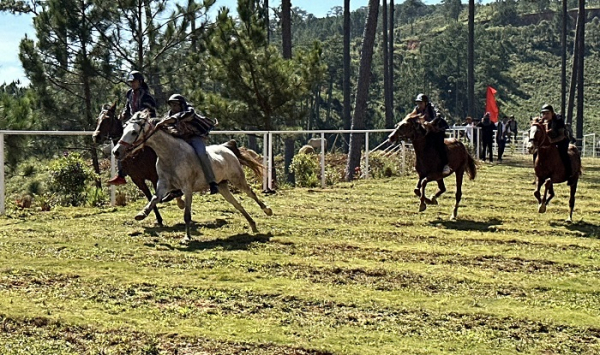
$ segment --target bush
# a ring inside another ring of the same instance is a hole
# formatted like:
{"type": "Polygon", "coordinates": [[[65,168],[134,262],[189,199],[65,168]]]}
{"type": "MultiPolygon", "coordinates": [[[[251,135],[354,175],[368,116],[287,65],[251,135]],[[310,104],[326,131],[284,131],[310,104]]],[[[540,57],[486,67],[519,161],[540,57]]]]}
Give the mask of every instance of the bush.
{"type": "Polygon", "coordinates": [[[60,204],[64,206],[78,206],[86,202],[86,183],[93,178],[94,174],[87,166],[85,162],[78,153],[73,153],[52,161],[51,160],[49,169],[50,177],[50,181],[49,190],[56,195],[60,204]]]}
{"type": "MultiPolygon", "coordinates": [[[[388,156],[383,153],[379,152],[375,152],[369,155],[369,173],[371,178],[379,178],[397,176],[401,176],[401,163],[397,155],[393,154],[388,156]]],[[[365,162],[363,156],[362,163],[362,168],[363,172],[365,168],[364,164],[365,162]]]]}
{"type": "Polygon", "coordinates": [[[295,178],[296,186],[303,187],[315,187],[319,185],[318,173],[320,169],[317,155],[309,154],[298,154],[294,156],[294,157],[290,166],[290,171],[294,173],[295,178]]]}

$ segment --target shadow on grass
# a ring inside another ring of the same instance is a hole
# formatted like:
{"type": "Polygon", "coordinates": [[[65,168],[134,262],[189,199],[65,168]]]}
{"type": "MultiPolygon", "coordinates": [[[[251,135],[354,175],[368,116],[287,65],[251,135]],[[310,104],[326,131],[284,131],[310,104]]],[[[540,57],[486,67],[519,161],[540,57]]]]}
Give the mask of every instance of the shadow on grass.
{"type": "Polygon", "coordinates": [[[460,219],[453,221],[445,220],[441,220],[441,219],[429,222],[430,225],[435,226],[442,226],[448,229],[467,231],[488,231],[495,228],[495,226],[501,225],[503,221],[493,218],[486,221],[476,221],[464,219],[460,219]]]}
{"type": "Polygon", "coordinates": [[[272,237],[273,237],[271,233],[263,234],[256,234],[240,233],[242,234],[233,235],[223,239],[209,240],[205,241],[191,240],[188,244],[175,247],[173,248],[182,251],[187,251],[206,250],[218,248],[225,250],[247,250],[252,243],[264,243],[269,242],[272,237]]]}
{"type": "Polygon", "coordinates": [[[560,223],[561,222],[552,222],[549,224],[553,227],[564,227],[569,230],[579,232],[583,236],[587,238],[600,239],[600,225],[593,224],[582,221],[571,223],[564,222],[560,223]]]}
{"type": "MultiPolygon", "coordinates": [[[[151,227],[145,227],[144,234],[147,234],[151,236],[158,236],[160,232],[180,232],[185,234],[186,228],[185,223],[178,223],[171,226],[160,226],[156,225],[151,227]]],[[[201,223],[197,223],[192,220],[191,233],[193,235],[200,235],[198,229],[202,228],[213,229],[217,229],[222,227],[228,224],[227,220],[221,219],[217,219],[214,221],[201,223]]]]}

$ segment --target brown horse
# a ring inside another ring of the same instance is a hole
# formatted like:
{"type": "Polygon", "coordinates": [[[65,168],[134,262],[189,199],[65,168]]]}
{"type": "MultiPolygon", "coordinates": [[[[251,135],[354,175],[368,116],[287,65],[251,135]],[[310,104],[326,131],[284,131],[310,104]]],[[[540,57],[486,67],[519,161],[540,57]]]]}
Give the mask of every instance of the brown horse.
{"type": "MultiPolygon", "coordinates": [[[[155,191],[157,186],[158,176],[156,169],[157,156],[151,148],[147,147],[139,151],[135,155],[129,156],[121,161],[122,170],[130,177],[132,181],[143,193],[150,202],[153,195],[147,185],[146,180],[150,181],[155,191]]],[[[121,121],[116,118],[116,103],[111,106],[105,104],[97,119],[97,126],[93,134],[93,138],[96,143],[103,139],[109,138],[116,144],[122,135],[123,131],[123,127],[121,121]]],[[[163,225],[163,220],[156,206],[153,210],[155,214],[158,225],[163,225]]]]}
{"type": "Polygon", "coordinates": [[[570,144],[568,150],[573,174],[570,178],[566,176],[564,164],[561,160],[557,146],[550,142],[545,126],[540,121],[534,121],[531,126],[529,132],[529,136],[528,149],[531,154],[537,154],[534,164],[534,169],[536,176],[536,188],[534,195],[538,201],[538,213],[545,213],[547,206],[554,196],[553,184],[565,182],[570,185],[569,214],[567,222],[571,222],[575,201],[575,195],[579,177],[581,174],[581,160],[579,152],[576,146],[570,144]],[[540,191],[542,184],[546,187],[542,198],[540,191]]]}
{"type": "MultiPolygon", "coordinates": [[[[417,196],[420,197],[420,204],[419,211],[424,211],[426,208],[426,204],[437,204],[437,198],[446,191],[444,180],[446,176],[442,176],[441,162],[429,135],[427,131],[421,123],[419,115],[409,114],[399,123],[394,131],[389,135],[388,140],[395,143],[399,138],[403,138],[411,140],[413,145],[416,157],[415,167],[419,177],[418,183],[414,191],[417,196]],[[430,198],[426,198],[425,191],[426,186],[429,181],[437,181],[438,185],[438,191],[430,198]]],[[[456,219],[459,205],[462,195],[462,184],[465,170],[471,180],[475,178],[476,174],[476,167],[475,162],[463,144],[455,139],[446,139],[445,143],[448,150],[449,167],[452,169],[456,177],[456,184],[455,203],[451,219],[456,219]]]]}

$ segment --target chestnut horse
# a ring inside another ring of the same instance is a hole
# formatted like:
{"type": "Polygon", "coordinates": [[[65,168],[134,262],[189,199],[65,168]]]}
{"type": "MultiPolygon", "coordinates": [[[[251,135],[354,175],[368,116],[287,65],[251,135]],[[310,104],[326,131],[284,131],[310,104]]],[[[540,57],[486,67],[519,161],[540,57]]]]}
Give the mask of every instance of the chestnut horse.
{"type": "MultiPolygon", "coordinates": [[[[146,183],[146,180],[150,181],[155,191],[157,186],[158,176],[156,169],[156,165],[157,157],[154,151],[148,147],[137,152],[137,154],[129,156],[121,161],[122,170],[130,177],[132,181],[143,193],[150,202],[152,195],[146,183]]],[[[123,132],[123,127],[121,122],[116,116],[116,103],[111,106],[105,104],[97,119],[97,126],[93,134],[93,138],[95,143],[107,138],[111,139],[115,145],[120,138],[123,132]]],[[[163,222],[162,217],[155,206],[153,209],[158,225],[162,226],[163,222]]]]}
{"type": "Polygon", "coordinates": [[[573,174],[570,178],[566,176],[564,164],[561,160],[557,146],[550,142],[545,126],[540,121],[534,121],[530,127],[529,134],[528,149],[530,154],[537,154],[534,164],[534,169],[536,176],[536,188],[534,195],[539,203],[538,208],[538,213],[545,213],[547,206],[554,196],[553,184],[565,182],[570,186],[569,210],[569,216],[566,221],[571,223],[575,200],[575,196],[579,177],[581,174],[581,160],[579,152],[576,146],[570,144],[568,151],[573,174]],[[546,187],[542,198],[540,191],[542,184],[546,187]]]}
{"type": "MultiPolygon", "coordinates": [[[[445,176],[442,174],[441,163],[434,145],[430,140],[428,133],[421,123],[420,119],[420,115],[409,114],[397,125],[395,130],[389,135],[388,140],[393,143],[402,138],[408,139],[412,142],[416,156],[415,167],[419,177],[414,193],[420,198],[419,212],[426,210],[426,204],[437,204],[437,198],[446,191],[444,180],[445,176]],[[431,181],[436,181],[438,185],[438,190],[431,198],[427,198],[425,194],[426,184],[431,181]]],[[[459,205],[462,195],[462,184],[465,170],[471,180],[475,178],[476,174],[476,167],[475,162],[463,144],[455,139],[445,139],[445,143],[448,150],[448,155],[449,165],[456,177],[456,184],[455,203],[451,219],[456,219],[459,205]]]]}

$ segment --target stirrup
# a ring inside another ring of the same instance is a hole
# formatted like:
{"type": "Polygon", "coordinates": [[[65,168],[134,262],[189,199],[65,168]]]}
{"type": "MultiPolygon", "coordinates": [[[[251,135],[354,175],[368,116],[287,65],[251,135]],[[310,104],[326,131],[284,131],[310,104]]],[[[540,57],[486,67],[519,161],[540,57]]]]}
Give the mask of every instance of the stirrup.
{"type": "Polygon", "coordinates": [[[447,165],[445,165],[442,171],[443,176],[444,175],[448,175],[452,173],[452,169],[447,165]]]}

